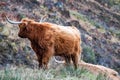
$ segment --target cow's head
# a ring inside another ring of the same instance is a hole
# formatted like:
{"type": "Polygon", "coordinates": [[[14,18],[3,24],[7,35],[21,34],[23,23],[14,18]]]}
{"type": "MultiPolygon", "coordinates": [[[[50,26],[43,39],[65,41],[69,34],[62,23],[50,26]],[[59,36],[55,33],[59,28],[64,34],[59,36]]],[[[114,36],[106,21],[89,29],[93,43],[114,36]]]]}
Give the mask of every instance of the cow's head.
{"type": "Polygon", "coordinates": [[[19,28],[20,28],[18,35],[19,37],[24,38],[29,38],[31,36],[32,30],[33,30],[31,26],[32,26],[32,22],[34,21],[26,18],[21,20],[22,23],[19,24],[19,28]]]}
{"type": "Polygon", "coordinates": [[[10,20],[8,17],[6,17],[7,21],[12,24],[18,24],[19,26],[19,30],[20,28],[18,35],[19,37],[24,38],[29,38],[30,35],[32,31],[31,23],[34,21],[26,18],[23,19],[19,22],[10,20]]]}

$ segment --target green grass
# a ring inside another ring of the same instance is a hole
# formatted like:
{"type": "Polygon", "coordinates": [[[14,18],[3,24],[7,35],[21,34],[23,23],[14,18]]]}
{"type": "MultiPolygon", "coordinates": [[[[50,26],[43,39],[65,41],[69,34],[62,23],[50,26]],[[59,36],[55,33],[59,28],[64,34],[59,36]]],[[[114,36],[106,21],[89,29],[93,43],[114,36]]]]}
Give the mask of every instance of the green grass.
{"type": "Polygon", "coordinates": [[[83,47],[83,60],[86,62],[90,63],[94,63],[95,65],[96,61],[95,52],[91,49],[93,48],[87,47],[83,47]]]}
{"type": "Polygon", "coordinates": [[[86,16],[75,11],[70,11],[70,14],[74,16],[79,20],[79,19],[85,22],[87,22],[96,27],[97,28],[101,28],[102,26],[102,25],[95,21],[91,19],[90,19],[86,16]]]}
{"type": "Polygon", "coordinates": [[[109,32],[111,32],[111,34],[120,39],[120,30],[116,30],[112,28],[111,29],[110,27],[109,32]]]}
{"type": "Polygon", "coordinates": [[[112,7],[112,6],[116,5],[120,5],[120,0],[100,0],[105,3],[106,3],[110,6],[112,7]]]}
{"type": "Polygon", "coordinates": [[[45,70],[39,69],[41,70],[36,69],[24,68],[9,68],[9,69],[7,68],[3,70],[0,70],[0,80],[106,80],[104,76],[102,75],[95,75],[84,69],[79,69],[75,70],[71,67],[66,67],[68,68],[56,69],[51,69],[45,70]]]}

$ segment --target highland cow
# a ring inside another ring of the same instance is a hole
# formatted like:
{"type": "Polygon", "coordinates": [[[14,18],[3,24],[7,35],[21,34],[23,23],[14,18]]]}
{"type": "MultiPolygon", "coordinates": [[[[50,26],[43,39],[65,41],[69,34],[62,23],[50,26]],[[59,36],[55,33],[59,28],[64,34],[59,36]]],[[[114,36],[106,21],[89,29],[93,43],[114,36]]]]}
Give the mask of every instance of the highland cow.
{"type": "Polygon", "coordinates": [[[72,61],[74,65],[75,69],[77,69],[81,53],[81,41],[80,34],[79,30],[75,27],[71,26],[62,26],[47,22],[43,22],[41,23],[33,21],[35,20],[28,19],[26,18],[21,20],[21,22],[16,22],[12,21],[7,18],[8,22],[15,24],[19,24],[19,28],[20,28],[18,35],[19,37],[24,38],[28,38],[31,42],[32,49],[34,50],[38,58],[39,65],[40,69],[41,67],[46,69],[48,67],[48,63],[51,57],[54,56],[60,56],[64,58],[66,63],[66,64],[70,64],[71,62],[72,61]]]}
{"type": "MultiPolygon", "coordinates": [[[[115,71],[106,67],[98,65],[91,64],[89,63],[85,63],[85,62],[81,60],[80,64],[79,61],[81,53],[81,42],[80,33],[78,29],[74,27],[66,26],[62,26],[46,22],[35,22],[34,20],[26,19],[21,20],[21,22],[17,22],[9,20],[6,16],[8,22],[12,23],[13,24],[19,24],[20,32],[19,30],[19,34],[18,32],[19,37],[23,38],[27,38],[31,41],[31,45],[33,49],[36,53],[37,57],[38,57],[39,67],[46,69],[49,61],[52,56],[60,56],[64,58],[66,63],[68,64],[72,63],[71,62],[72,59],[75,69],[77,69],[79,63],[79,66],[90,71],[91,72],[97,74],[104,74],[109,78],[112,80],[120,80],[120,77],[118,76],[118,72],[115,71]]],[[[59,60],[58,62],[60,62],[59,60]]]]}

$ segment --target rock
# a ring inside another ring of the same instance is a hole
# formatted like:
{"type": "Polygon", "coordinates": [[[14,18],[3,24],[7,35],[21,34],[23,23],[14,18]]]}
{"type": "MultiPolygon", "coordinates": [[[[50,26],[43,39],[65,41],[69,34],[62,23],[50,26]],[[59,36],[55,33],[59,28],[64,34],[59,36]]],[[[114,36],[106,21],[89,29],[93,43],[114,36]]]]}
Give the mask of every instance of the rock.
{"type": "Polygon", "coordinates": [[[96,65],[88,63],[86,63],[82,61],[80,64],[80,68],[81,67],[88,70],[96,75],[100,74],[105,75],[106,75],[106,77],[110,80],[120,80],[120,76],[117,74],[119,73],[114,70],[100,65],[96,65]]]}
{"type": "Polygon", "coordinates": [[[6,6],[8,4],[5,2],[0,2],[0,7],[6,6]]]}
{"type": "Polygon", "coordinates": [[[85,33],[85,37],[88,41],[92,41],[92,37],[86,34],[85,33]]]}
{"type": "Polygon", "coordinates": [[[4,24],[0,22],[0,27],[3,27],[4,25],[4,24]]]}
{"type": "Polygon", "coordinates": [[[80,21],[74,20],[70,20],[72,21],[66,22],[67,27],[68,26],[74,26],[78,28],[79,30],[81,27],[81,26],[79,22],[80,21]]]}
{"type": "Polygon", "coordinates": [[[5,36],[9,36],[10,32],[10,29],[7,27],[3,27],[3,31],[2,29],[1,35],[5,36]]]}
{"type": "Polygon", "coordinates": [[[64,10],[60,10],[61,15],[65,17],[66,18],[70,18],[70,14],[69,10],[63,9],[64,10]]]}

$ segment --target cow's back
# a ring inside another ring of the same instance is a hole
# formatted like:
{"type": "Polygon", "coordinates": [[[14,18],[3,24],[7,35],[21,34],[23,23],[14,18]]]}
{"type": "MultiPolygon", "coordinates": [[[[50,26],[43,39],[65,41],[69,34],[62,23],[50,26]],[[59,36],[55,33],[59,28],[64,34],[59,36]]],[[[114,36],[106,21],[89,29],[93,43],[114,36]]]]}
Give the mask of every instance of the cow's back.
{"type": "Polygon", "coordinates": [[[60,55],[63,54],[64,55],[65,53],[65,56],[67,52],[68,55],[74,53],[74,47],[77,45],[81,45],[79,44],[80,42],[80,32],[74,27],[70,27],[66,26],[68,27],[61,26],[57,26],[57,28],[54,35],[55,35],[55,53],[56,55],[60,55]]]}
{"type": "MultiPolygon", "coordinates": [[[[71,26],[62,26],[50,23],[45,22],[45,23],[42,24],[47,25],[47,28],[49,25],[50,33],[51,31],[53,35],[52,38],[54,38],[54,45],[55,55],[61,55],[62,54],[63,55],[67,53],[68,55],[74,53],[74,49],[76,45],[80,46],[80,34],[79,30],[75,27],[71,26]]],[[[45,32],[48,33],[48,31],[45,32]]]]}

